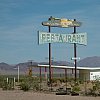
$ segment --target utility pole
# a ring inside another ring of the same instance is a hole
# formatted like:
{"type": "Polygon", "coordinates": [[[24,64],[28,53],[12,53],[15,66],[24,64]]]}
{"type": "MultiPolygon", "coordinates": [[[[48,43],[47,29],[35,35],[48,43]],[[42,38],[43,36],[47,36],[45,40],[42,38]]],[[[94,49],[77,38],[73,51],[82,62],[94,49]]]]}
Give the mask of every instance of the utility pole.
{"type": "Polygon", "coordinates": [[[34,60],[30,60],[28,61],[29,63],[29,70],[28,74],[31,78],[32,76],[32,61],[34,60]]]}

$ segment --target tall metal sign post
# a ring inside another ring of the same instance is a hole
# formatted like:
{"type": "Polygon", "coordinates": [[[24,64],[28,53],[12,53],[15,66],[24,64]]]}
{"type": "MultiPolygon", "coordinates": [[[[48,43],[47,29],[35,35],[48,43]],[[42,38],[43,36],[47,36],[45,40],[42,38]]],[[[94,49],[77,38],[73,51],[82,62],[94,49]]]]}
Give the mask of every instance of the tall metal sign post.
{"type": "MultiPolygon", "coordinates": [[[[77,79],[77,60],[75,58],[74,60],[75,72],[75,83],[77,79]]],[[[76,52],[77,54],[76,49],[76,43],[74,43],[74,58],[78,57],[77,56],[77,55],[76,52]]],[[[74,26],[74,33],[72,34],[76,34],[76,26],[74,26]]],[[[76,21],[76,19],[73,20],[76,21]]]]}
{"type": "MultiPolygon", "coordinates": [[[[49,83],[52,91],[52,85],[51,72],[51,62],[52,64],[51,59],[51,43],[49,43],[49,83]]],[[[49,34],[51,31],[51,26],[50,25],[45,25],[49,28],[49,34]]],[[[48,22],[52,19],[52,15],[48,20],[48,22]]],[[[42,23],[42,25],[43,25],[46,26],[44,25],[46,24],[42,23]]]]}
{"type": "MultiPolygon", "coordinates": [[[[52,64],[51,59],[51,43],[49,43],[49,83],[51,87],[52,90],[52,85],[51,72],[51,62],[52,64]]],[[[49,34],[51,32],[51,28],[52,27],[48,26],[49,30],[49,34]]]]}
{"type": "MultiPolygon", "coordinates": [[[[80,27],[81,26],[81,22],[76,21],[76,19],[72,20],[66,19],[55,18],[51,16],[48,21],[46,21],[42,22],[43,27],[44,26],[48,26],[49,28],[49,33],[43,32],[45,33],[43,33],[39,32],[39,44],[48,43],[49,43],[49,81],[52,88],[51,75],[51,43],[56,42],[65,42],[74,43],[74,57],[76,58],[76,43],[82,44],[86,44],[86,40],[85,37],[86,39],[86,34],[83,33],[83,36],[81,33],[80,37],[78,34],[76,35],[75,36],[76,32],[76,27],[80,27]],[[72,36],[71,34],[67,36],[68,35],[60,34],[52,34],[50,33],[51,31],[51,27],[60,27],[65,28],[74,27],[74,32],[72,36]]],[[[77,74],[77,70],[76,72],[77,68],[76,59],[74,61],[75,63],[75,80],[76,82],[77,74]]]]}

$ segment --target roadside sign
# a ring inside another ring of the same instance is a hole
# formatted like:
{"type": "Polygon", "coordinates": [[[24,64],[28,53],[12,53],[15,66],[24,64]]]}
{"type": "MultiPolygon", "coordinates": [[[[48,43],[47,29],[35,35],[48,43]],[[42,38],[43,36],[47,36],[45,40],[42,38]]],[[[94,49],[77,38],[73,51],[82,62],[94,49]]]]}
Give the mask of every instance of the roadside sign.
{"type": "Polygon", "coordinates": [[[42,22],[42,25],[45,26],[58,27],[66,28],[71,27],[75,27],[73,26],[80,27],[82,23],[80,22],[68,19],[64,19],[56,18],[50,18],[50,20],[42,22]]]}
{"type": "Polygon", "coordinates": [[[90,80],[100,80],[100,72],[90,72],[90,80]]]}
{"type": "Polygon", "coordinates": [[[87,45],[87,33],[83,33],[69,34],[60,34],[54,33],[42,32],[38,31],[38,37],[39,41],[38,39],[39,44],[50,43],[75,43],[85,45],[87,45]]]}
{"type": "Polygon", "coordinates": [[[77,58],[73,57],[72,56],[71,60],[80,60],[80,57],[75,57],[77,58]]]}

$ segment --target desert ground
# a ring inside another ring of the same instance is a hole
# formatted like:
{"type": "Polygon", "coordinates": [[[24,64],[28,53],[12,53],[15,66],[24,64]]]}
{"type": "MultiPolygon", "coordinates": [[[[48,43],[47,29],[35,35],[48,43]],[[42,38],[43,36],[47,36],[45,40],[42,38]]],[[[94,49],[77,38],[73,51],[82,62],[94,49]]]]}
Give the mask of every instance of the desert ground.
{"type": "Polygon", "coordinates": [[[63,95],[56,95],[53,93],[43,93],[30,91],[26,92],[24,92],[20,90],[21,91],[17,90],[11,91],[6,91],[0,90],[0,100],[79,100],[77,99],[82,100],[100,100],[100,97],[91,97],[81,96],[77,96],[63,95]]]}

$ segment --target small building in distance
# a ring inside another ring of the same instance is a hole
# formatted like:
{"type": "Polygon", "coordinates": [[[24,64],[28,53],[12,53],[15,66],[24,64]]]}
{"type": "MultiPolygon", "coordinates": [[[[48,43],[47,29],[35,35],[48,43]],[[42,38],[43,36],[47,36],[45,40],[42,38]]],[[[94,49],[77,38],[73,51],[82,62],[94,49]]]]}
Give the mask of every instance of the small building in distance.
{"type": "MultiPolygon", "coordinates": [[[[85,81],[86,80],[90,80],[88,81],[93,80],[100,79],[100,67],[77,67],[77,70],[79,70],[79,79],[84,80],[85,81]]],[[[63,66],[51,65],[51,68],[57,68],[64,69],[68,69],[72,70],[76,68],[72,66],[73,67],[69,66],[63,66]]],[[[47,67],[48,69],[49,65],[44,65],[38,64],[38,67],[47,67]]]]}

